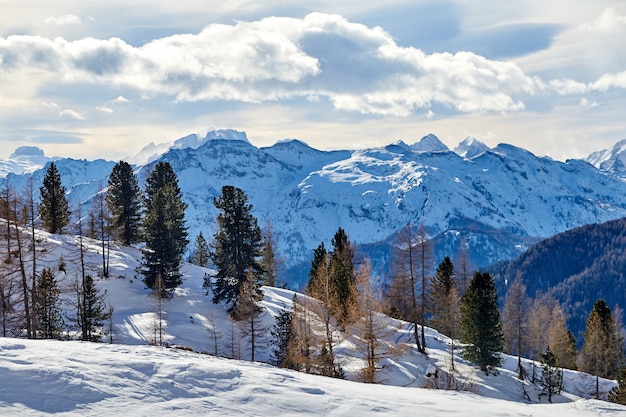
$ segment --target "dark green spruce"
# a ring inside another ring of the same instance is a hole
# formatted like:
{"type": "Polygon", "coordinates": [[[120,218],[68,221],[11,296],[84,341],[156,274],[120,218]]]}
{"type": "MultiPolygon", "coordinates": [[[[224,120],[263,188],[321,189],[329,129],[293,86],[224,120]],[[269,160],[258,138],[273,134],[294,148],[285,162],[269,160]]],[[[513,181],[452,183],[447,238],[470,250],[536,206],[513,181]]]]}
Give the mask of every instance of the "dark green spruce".
{"type": "Polygon", "coordinates": [[[181,190],[178,185],[178,180],[171,165],[166,162],[158,162],[147,181],[144,200],[145,210],[145,216],[143,220],[143,231],[146,244],[143,254],[142,273],[144,277],[144,282],[148,288],[153,288],[159,275],[162,279],[166,289],[174,289],[182,283],[182,276],[180,269],[183,254],[188,244],[187,233],[187,228],[185,224],[185,211],[187,204],[183,202],[181,190]]]}
{"type": "Polygon", "coordinates": [[[139,241],[139,234],[141,223],[141,199],[140,190],[137,179],[132,169],[131,165],[124,161],[120,161],[113,168],[108,180],[108,188],[106,198],[107,206],[111,215],[111,222],[114,236],[126,245],[139,241]]]}
{"type": "Polygon", "coordinates": [[[464,351],[464,357],[478,366],[482,371],[487,372],[500,364],[500,353],[503,349],[503,334],[498,307],[497,295],[494,281],[488,273],[476,272],[470,282],[468,289],[461,299],[460,314],[460,340],[467,344],[464,351]]]}
{"type": "Polygon", "coordinates": [[[222,188],[222,194],[214,200],[214,205],[219,211],[217,218],[218,229],[214,236],[211,258],[216,268],[215,282],[211,285],[208,278],[205,281],[205,287],[213,289],[213,303],[225,302],[230,304],[229,312],[233,313],[236,309],[241,286],[246,281],[249,270],[257,279],[257,287],[259,286],[263,271],[259,263],[263,246],[262,234],[257,220],[252,214],[252,205],[248,203],[248,198],[244,191],[236,187],[227,185],[222,188]]]}
{"type": "Polygon", "coordinates": [[[40,188],[41,201],[39,207],[39,215],[43,223],[44,229],[50,233],[63,233],[63,230],[69,222],[70,213],[66,196],[66,188],[62,185],[59,171],[54,163],[50,163],[43,180],[43,184],[40,188]]]}

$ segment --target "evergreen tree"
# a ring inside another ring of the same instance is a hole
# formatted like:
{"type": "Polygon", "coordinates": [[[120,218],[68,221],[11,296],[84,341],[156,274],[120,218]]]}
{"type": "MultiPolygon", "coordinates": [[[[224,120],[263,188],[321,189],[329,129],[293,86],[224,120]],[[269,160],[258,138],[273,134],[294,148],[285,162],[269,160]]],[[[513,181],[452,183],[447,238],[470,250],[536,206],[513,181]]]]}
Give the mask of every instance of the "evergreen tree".
{"type": "Polygon", "coordinates": [[[321,242],[319,246],[314,250],[312,264],[309,273],[309,278],[307,288],[310,292],[311,288],[315,285],[315,281],[318,275],[318,271],[321,264],[325,268],[327,268],[327,260],[329,255],[327,251],[323,242],[321,242]]]}
{"type": "Polygon", "coordinates": [[[132,169],[131,165],[124,161],[119,161],[113,168],[108,180],[108,188],[106,196],[106,201],[111,217],[111,223],[114,230],[114,234],[123,244],[128,245],[138,241],[141,222],[141,205],[140,190],[137,179],[132,169]]]}
{"type": "Polygon", "coordinates": [[[153,289],[157,276],[161,276],[166,289],[172,289],[178,287],[182,282],[180,267],[182,256],[188,244],[184,213],[187,206],[182,200],[182,195],[177,178],[170,164],[166,162],[158,162],[147,181],[145,203],[146,214],[143,222],[146,247],[143,251],[142,273],[147,287],[153,289]]]}
{"type": "Polygon", "coordinates": [[[106,293],[101,294],[96,287],[93,278],[89,275],[85,275],[83,286],[77,283],[76,289],[77,295],[77,314],[74,320],[81,330],[81,340],[85,341],[100,342],[102,335],[102,331],[105,321],[108,319],[111,309],[107,307],[105,301],[106,293]]]}
{"type": "Polygon", "coordinates": [[[454,370],[454,339],[457,337],[460,299],[458,294],[458,290],[455,278],[454,268],[450,258],[446,256],[436,269],[436,273],[431,283],[431,288],[430,295],[433,326],[451,339],[451,351],[450,355],[451,363],[451,369],[454,370]]]}
{"type": "Polygon", "coordinates": [[[189,259],[192,264],[197,265],[203,267],[208,267],[210,259],[210,251],[209,246],[201,231],[196,238],[194,248],[189,259]]]}
{"type": "Polygon", "coordinates": [[[608,400],[614,403],[623,404],[621,405],[626,405],[626,368],[622,368],[619,372],[617,376],[617,381],[618,385],[612,388],[608,394],[608,400]]]}
{"type": "Polygon", "coordinates": [[[599,378],[615,378],[618,372],[623,366],[624,362],[623,343],[623,339],[611,314],[611,310],[603,299],[598,299],[594,304],[593,308],[587,320],[584,338],[584,345],[581,351],[581,371],[596,375],[596,398],[599,398],[599,378]]]}
{"type": "Polygon", "coordinates": [[[356,278],[353,261],[354,251],[348,239],[346,232],[340,227],[335,234],[331,241],[333,248],[329,261],[329,273],[330,283],[337,299],[334,314],[339,323],[343,328],[351,319],[351,311],[357,303],[356,298],[356,278]]]}
{"type": "Polygon", "coordinates": [[[542,356],[542,373],[539,379],[539,383],[542,389],[542,393],[548,396],[548,401],[552,403],[552,396],[556,394],[560,394],[562,387],[562,370],[556,366],[556,358],[549,346],[542,356]]]}
{"type": "Polygon", "coordinates": [[[456,302],[458,295],[454,272],[454,268],[450,258],[446,256],[442,262],[438,265],[435,275],[431,283],[431,289],[430,293],[432,318],[433,327],[443,334],[453,338],[456,333],[457,315],[458,311],[455,311],[455,304],[458,310],[458,305],[456,302]]]}
{"type": "Polygon", "coordinates": [[[293,315],[292,311],[283,308],[278,314],[275,319],[275,323],[272,327],[271,332],[274,346],[271,353],[270,363],[276,366],[286,368],[292,368],[292,365],[289,360],[289,347],[293,341],[294,332],[292,330],[292,325],[293,315]]]}
{"type": "Polygon", "coordinates": [[[54,163],[50,163],[43,180],[43,184],[40,188],[41,201],[39,207],[39,215],[42,220],[45,230],[50,233],[62,233],[64,228],[69,222],[70,212],[68,208],[68,202],[66,198],[66,188],[62,185],[59,171],[54,163]]]}
{"type": "Polygon", "coordinates": [[[220,211],[217,218],[218,230],[215,234],[211,258],[216,267],[215,282],[212,287],[213,291],[213,303],[223,302],[230,303],[229,312],[233,313],[236,307],[241,285],[245,282],[249,269],[257,279],[262,276],[262,270],[258,260],[261,254],[262,246],[262,236],[257,220],[252,214],[252,205],[247,203],[248,197],[242,190],[233,186],[224,186],[220,197],[213,200],[216,208],[220,211]]]}
{"type": "Polygon", "coordinates": [[[38,337],[44,339],[60,339],[62,336],[64,325],[59,295],[60,293],[55,276],[51,269],[47,268],[42,271],[39,277],[37,289],[37,296],[35,300],[35,308],[36,320],[38,331],[38,337]]]}
{"type": "Polygon", "coordinates": [[[495,283],[488,273],[476,272],[470,281],[469,286],[461,301],[460,314],[460,321],[461,341],[468,344],[464,353],[465,358],[479,366],[482,371],[486,372],[490,369],[500,364],[500,353],[503,348],[503,335],[500,321],[495,283]]]}

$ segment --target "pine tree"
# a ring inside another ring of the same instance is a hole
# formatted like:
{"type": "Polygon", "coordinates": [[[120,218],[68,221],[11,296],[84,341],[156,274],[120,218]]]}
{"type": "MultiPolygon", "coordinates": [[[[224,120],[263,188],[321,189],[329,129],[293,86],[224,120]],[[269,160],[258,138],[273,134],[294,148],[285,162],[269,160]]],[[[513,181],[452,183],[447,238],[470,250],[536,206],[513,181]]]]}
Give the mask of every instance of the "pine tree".
{"type": "Polygon", "coordinates": [[[187,206],[182,200],[182,195],[177,178],[170,164],[166,162],[158,162],[147,181],[145,202],[146,214],[143,222],[146,247],[143,251],[142,273],[144,277],[144,282],[148,288],[153,288],[157,277],[160,275],[167,290],[178,287],[182,282],[180,267],[182,256],[188,244],[184,213],[187,206]]]}
{"type": "Polygon", "coordinates": [[[458,326],[460,299],[455,278],[454,267],[449,257],[446,256],[436,269],[436,273],[431,283],[430,300],[432,313],[433,317],[432,322],[434,327],[451,339],[451,350],[450,354],[451,364],[451,370],[454,370],[454,340],[457,336],[458,332],[458,326]]]}
{"type": "Polygon", "coordinates": [[[236,307],[241,285],[245,282],[249,270],[257,277],[262,276],[262,270],[258,260],[261,254],[262,246],[261,232],[257,220],[252,214],[252,205],[247,203],[248,197],[241,189],[231,186],[224,186],[220,197],[214,200],[215,207],[220,211],[217,218],[218,230],[215,234],[211,258],[216,267],[215,282],[212,286],[214,303],[226,302],[230,303],[229,312],[233,313],[236,307]]]}
{"type": "Polygon", "coordinates": [[[119,161],[113,168],[108,180],[108,188],[106,196],[106,201],[111,217],[111,223],[114,230],[114,234],[116,238],[120,239],[123,244],[128,245],[139,240],[139,232],[141,224],[141,203],[140,190],[137,179],[130,165],[124,161],[119,161]]]}
{"type": "Polygon", "coordinates": [[[317,278],[320,265],[323,265],[324,268],[328,268],[327,261],[329,255],[327,251],[323,242],[321,242],[319,246],[314,250],[311,266],[309,273],[309,278],[307,288],[310,292],[311,288],[315,285],[315,281],[317,278]]]}
{"type": "Polygon", "coordinates": [[[626,368],[622,368],[619,372],[617,376],[617,381],[618,385],[612,388],[608,394],[608,400],[614,403],[623,404],[621,405],[626,405],[626,368]]]}
{"type": "Polygon", "coordinates": [[[45,230],[50,233],[62,233],[64,228],[69,222],[70,212],[68,208],[68,203],[66,197],[66,188],[62,185],[59,171],[54,163],[50,163],[43,180],[43,184],[40,188],[41,200],[39,207],[39,214],[44,226],[45,230]]]}
{"type": "Polygon", "coordinates": [[[614,378],[623,366],[624,362],[623,343],[623,339],[611,314],[611,310],[603,299],[598,299],[594,304],[593,308],[587,320],[584,338],[584,345],[581,351],[581,371],[596,375],[596,386],[595,395],[598,400],[599,396],[599,378],[614,378]]]}
{"type": "Polygon", "coordinates": [[[293,312],[283,307],[275,318],[275,323],[272,327],[271,332],[274,347],[271,354],[270,363],[278,367],[289,368],[293,367],[289,359],[289,346],[292,344],[294,335],[292,328],[293,312]]]}
{"type": "Polygon", "coordinates": [[[479,366],[482,371],[486,372],[500,364],[500,353],[503,348],[503,337],[499,314],[496,290],[494,281],[488,273],[476,272],[470,281],[469,286],[461,301],[460,316],[461,341],[468,344],[464,352],[464,357],[479,366]]]}
{"type": "Polygon", "coordinates": [[[100,332],[103,327],[106,320],[108,319],[109,311],[105,302],[106,297],[106,293],[100,293],[96,287],[93,278],[87,274],[84,289],[86,302],[84,306],[84,316],[87,323],[88,333],[87,340],[94,341],[101,341],[101,334],[100,332]]]}
{"type": "Polygon", "coordinates": [[[450,337],[454,337],[456,330],[458,314],[458,304],[456,301],[458,297],[457,287],[455,279],[454,268],[450,258],[446,256],[442,262],[438,265],[435,275],[431,283],[430,300],[431,300],[432,324],[438,331],[450,337]]]}
{"type": "Polygon", "coordinates": [[[203,267],[208,267],[210,259],[210,251],[209,246],[201,231],[196,238],[194,248],[191,254],[190,258],[190,262],[195,265],[203,267]]]}
{"type": "Polygon", "coordinates": [[[542,388],[542,393],[548,396],[548,401],[552,403],[552,396],[556,394],[560,394],[562,387],[562,370],[556,366],[556,358],[549,346],[542,355],[542,373],[539,379],[539,383],[542,388]]]}
{"type": "Polygon", "coordinates": [[[41,272],[38,282],[37,295],[35,302],[35,310],[38,332],[38,337],[42,339],[61,339],[64,328],[64,323],[59,295],[60,293],[56,279],[51,269],[47,268],[41,272]]]}
{"type": "Polygon", "coordinates": [[[335,307],[334,314],[340,325],[343,327],[352,320],[351,313],[353,306],[356,305],[356,279],[353,261],[354,251],[350,243],[345,230],[340,227],[335,234],[331,241],[333,248],[329,261],[329,276],[330,282],[337,300],[335,307]]]}

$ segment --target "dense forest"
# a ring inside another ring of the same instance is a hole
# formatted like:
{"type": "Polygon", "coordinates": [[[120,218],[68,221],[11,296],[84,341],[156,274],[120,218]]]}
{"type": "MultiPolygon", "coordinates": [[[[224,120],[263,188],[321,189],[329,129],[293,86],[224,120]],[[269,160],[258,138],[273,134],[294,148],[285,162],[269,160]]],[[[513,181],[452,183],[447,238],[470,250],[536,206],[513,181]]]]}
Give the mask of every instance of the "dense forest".
{"type": "Polygon", "coordinates": [[[590,224],[564,232],[534,245],[514,260],[497,264],[489,269],[496,279],[499,295],[503,296],[518,274],[530,295],[535,295],[540,292],[549,293],[560,303],[568,320],[568,324],[580,343],[585,325],[585,320],[594,303],[598,298],[602,298],[612,307],[623,309],[626,304],[626,229],[626,219],[620,219],[599,224],[590,224]]]}

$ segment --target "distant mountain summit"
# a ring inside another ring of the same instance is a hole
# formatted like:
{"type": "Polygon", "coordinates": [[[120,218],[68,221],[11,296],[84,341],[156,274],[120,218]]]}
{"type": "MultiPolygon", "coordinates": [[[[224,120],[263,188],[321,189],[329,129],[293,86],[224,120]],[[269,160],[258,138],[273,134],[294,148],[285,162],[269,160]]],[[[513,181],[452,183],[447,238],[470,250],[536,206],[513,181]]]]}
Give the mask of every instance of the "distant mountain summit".
{"type": "Polygon", "coordinates": [[[616,143],[612,149],[607,149],[595,152],[589,155],[585,160],[596,167],[603,170],[610,171],[622,174],[626,174],[626,138],[616,143]]]}
{"type": "Polygon", "coordinates": [[[41,148],[34,146],[20,146],[5,160],[0,160],[0,177],[6,177],[9,173],[20,174],[24,174],[31,173],[45,166],[46,163],[60,158],[50,158],[45,156],[44,152],[41,148]]]}
{"type": "Polygon", "coordinates": [[[454,148],[454,152],[461,156],[465,158],[472,158],[490,149],[482,142],[474,137],[468,136],[454,148]]]}
{"type": "Polygon", "coordinates": [[[448,151],[449,149],[446,145],[441,142],[438,137],[433,134],[429,134],[423,137],[420,141],[415,143],[411,145],[411,149],[418,152],[437,152],[448,151]]]}
{"type": "Polygon", "coordinates": [[[249,143],[246,133],[231,129],[210,130],[203,136],[197,132],[178,139],[173,142],[156,144],[152,142],[147,145],[143,148],[135,155],[124,158],[125,161],[135,165],[143,165],[153,162],[159,158],[170,149],[197,149],[210,140],[236,140],[249,143]]]}

